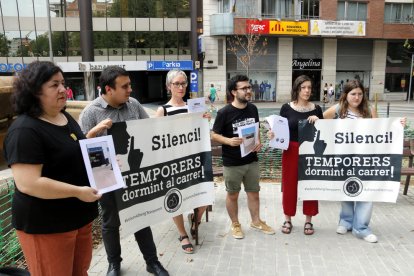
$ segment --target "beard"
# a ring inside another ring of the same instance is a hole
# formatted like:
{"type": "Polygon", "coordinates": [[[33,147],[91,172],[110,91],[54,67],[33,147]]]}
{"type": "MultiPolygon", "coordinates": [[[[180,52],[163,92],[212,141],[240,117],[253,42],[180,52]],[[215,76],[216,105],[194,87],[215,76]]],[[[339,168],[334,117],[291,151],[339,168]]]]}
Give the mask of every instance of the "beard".
{"type": "Polygon", "coordinates": [[[248,101],[246,94],[243,98],[241,95],[240,97],[237,93],[236,98],[239,103],[245,104],[249,102],[249,99],[248,101]]]}

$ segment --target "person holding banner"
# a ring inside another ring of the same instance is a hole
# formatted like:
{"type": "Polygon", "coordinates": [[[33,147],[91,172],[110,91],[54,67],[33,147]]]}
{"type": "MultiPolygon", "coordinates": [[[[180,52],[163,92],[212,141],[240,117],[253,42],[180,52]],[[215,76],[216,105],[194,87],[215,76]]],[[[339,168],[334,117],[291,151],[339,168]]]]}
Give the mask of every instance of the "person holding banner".
{"type": "MultiPolygon", "coordinates": [[[[164,105],[158,108],[156,113],[156,117],[170,116],[179,114],[188,113],[188,107],[183,99],[186,93],[186,88],[188,84],[186,73],[180,70],[174,69],[168,72],[166,78],[166,88],[171,94],[171,99],[164,105]]],[[[182,214],[172,218],[179,232],[179,238],[183,252],[187,254],[194,254],[194,248],[190,241],[187,233],[185,229],[183,216],[182,214]]],[[[195,227],[194,214],[189,214],[188,218],[190,225],[190,233],[194,239],[195,234],[195,227]]],[[[203,206],[198,208],[197,209],[197,224],[201,223],[202,216],[208,206],[203,206]]],[[[202,116],[208,118],[212,116],[207,113],[202,116]]],[[[212,86],[214,88],[213,83],[212,86]]]]}
{"type": "Polygon", "coordinates": [[[222,148],[222,154],[224,170],[223,173],[227,192],[226,203],[226,207],[232,223],[231,228],[232,236],[236,239],[244,239],[244,234],[238,216],[238,199],[241,188],[241,184],[243,183],[247,198],[251,219],[250,227],[268,235],[276,234],[273,229],[260,219],[260,200],[259,195],[260,187],[259,183],[260,179],[260,174],[257,153],[261,149],[260,136],[257,144],[256,140],[251,152],[242,158],[240,147],[244,139],[238,136],[238,128],[248,125],[253,126],[259,122],[259,117],[257,107],[250,103],[252,96],[252,88],[249,82],[249,77],[242,75],[236,75],[230,79],[228,83],[227,96],[231,103],[219,110],[213,127],[211,139],[223,145],[222,148]]]}
{"type": "Polygon", "coordinates": [[[62,70],[52,62],[44,61],[34,61],[18,74],[14,82],[13,105],[18,116],[8,130],[4,143],[4,156],[13,173],[15,188],[12,205],[12,224],[16,231],[30,274],[34,276],[67,275],[86,275],[92,259],[92,222],[98,215],[97,201],[100,197],[97,191],[90,186],[80,147],[79,140],[86,139],[76,121],[64,110],[67,98],[64,78],[62,70]]]}
{"type": "MultiPolygon", "coordinates": [[[[148,114],[139,102],[130,96],[132,91],[131,87],[131,83],[128,72],[123,68],[116,66],[108,66],[102,72],[100,78],[100,85],[102,89],[101,95],[90,103],[80,114],[80,122],[82,130],[88,138],[107,135],[107,130],[112,127],[112,123],[149,118],[148,114]]],[[[105,193],[100,201],[102,209],[102,236],[109,264],[107,275],[115,276],[120,274],[121,255],[120,234],[119,232],[120,222],[115,195],[116,190],[112,192],[105,193]]],[[[156,248],[153,238],[152,232],[150,226],[133,233],[147,265],[146,270],[150,273],[165,276],[169,275],[158,259],[156,248]]],[[[141,161],[139,154],[132,150],[133,146],[133,137],[131,137],[131,144],[128,158],[133,164],[129,163],[130,170],[136,169],[141,161]]],[[[117,154],[122,154],[126,152],[127,148],[121,152],[117,152],[117,154]]]]}
{"type": "MultiPolygon", "coordinates": [[[[280,116],[287,118],[289,127],[290,136],[290,140],[288,149],[283,151],[282,160],[282,204],[285,216],[285,220],[282,226],[282,233],[286,234],[290,234],[293,227],[291,219],[296,213],[297,202],[298,174],[299,143],[298,138],[298,126],[300,120],[306,120],[310,123],[314,123],[318,119],[323,117],[321,106],[311,103],[310,98],[312,90],[312,79],[305,75],[301,75],[295,79],[291,92],[291,102],[285,104],[281,107],[280,116]]],[[[304,227],[304,235],[311,235],[315,232],[311,221],[313,216],[318,215],[318,201],[303,201],[303,213],[306,217],[304,227]]],[[[274,135],[273,131],[269,131],[268,135],[272,139],[274,135]]]]}
{"type": "MultiPolygon", "coordinates": [[[[325,119],[350,119],[373,118],[378,118],[375,108],[369,106],[367,97],[364,92],[364,88],[362,84],[359,80],[349,80],[343,87],[343,92],[340,97],[338,104],[331,107],[323,113],[325,119]]],[[[373,202],[367,202],[343,201],[341,204],[341,209],[339,217],[339,223],[336,232],[339,234],[343,235],[350,231],[357,237],[363,239],[368,242],[373,243],[378,241],[377,235],[373,234],[369,224],[371,218],[373,206],[373,202]]]]}

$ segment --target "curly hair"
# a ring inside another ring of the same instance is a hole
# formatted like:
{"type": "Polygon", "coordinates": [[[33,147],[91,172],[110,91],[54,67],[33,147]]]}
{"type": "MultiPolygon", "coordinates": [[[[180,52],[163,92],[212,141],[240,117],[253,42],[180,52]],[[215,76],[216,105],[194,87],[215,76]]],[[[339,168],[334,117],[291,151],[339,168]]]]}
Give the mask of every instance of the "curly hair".
{"type": "Polygon", "coordinates": [[[13,86],[14,92],[12,96],[12,104],[15,111],[18,115],[22,114],[26,114],[33,117],[39,117],[43,112],[39,97],[42,92],[42,85],[51,79],[56,74],[60,72],[63,75],[62,69],[53,63],[48,61],[34,61],[19,73],[16,76],[13,86]]]}
{"type": "Polygon", "coordinates": [[[339,107],[338,114],[339,118],[346,118],[348,110],[349,102],[348,104],[347,97],[348,93],[352,91],[353,89],[360,88],[363,93],[363,97],[361,103],[358,107],[358,110],[360,114],[361,114],[363,118],[371,118],[371,110],[370,112],[367,96],[366,96],[364,87],[360,81],[358,80],[350,80],[344,85],[343,92],[339,100],[339,107]]]}
{"type": "Polygon", "coordinates": [[[291,94],[291,101],[296,102],[297,102],[302,83],[306,82],[307,81],[311,82],[311,85],[313,85],[312,79],[309,76],[305,75],[299,75],[295,80],[292,87],[291,94]]]}

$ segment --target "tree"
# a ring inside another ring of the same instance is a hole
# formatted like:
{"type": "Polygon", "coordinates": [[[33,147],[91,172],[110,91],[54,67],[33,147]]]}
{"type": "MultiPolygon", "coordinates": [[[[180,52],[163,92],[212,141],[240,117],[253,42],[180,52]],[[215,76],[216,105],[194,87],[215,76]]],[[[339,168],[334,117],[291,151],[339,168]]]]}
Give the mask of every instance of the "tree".
{"type": "MultiPolygon", "coordinates": [[[[245,24],[245,30],[236,30],[242,35],[235,35],[227,37],[227,50],[232,53],[246,70],[246,75],[249,76],[251,66],[256,58],[267,53],[267,37],[262,37],[261,32],[262,24],[260,19],[246,19],[245,24]]],[[[245,18],[257,18],[255,9],[256,1],[248,0],[244,0],[240,5],[241,9],[243,7],[242,12],[237,12],[239,5],[235,4],[232,8],[233,13],[245,18]]]]}
{"type": "Polygon", "coordinates": [[[232,36],[227,38],[227,50],[234,54],[237,59],[242,65],[246,71],[246,75],[249,76],[250,68],[255,59],[262,55],[265,55],[267,52],[267,38],[261,38],[259,34],[247,33],[243,36],[239,35],[232,36]]]}
{"type": "MultiPolygon", "coordinates": [[[[412,39],[406,39],[404,44],[403,46],[405,50],[405,51],[410,57],[411,60],[411,54],[413,54],[414,52],[414,40],[412,39]]],[[[414,18],[412,15],[409,19],[410,24],[412,25],[414,31],[414,18]]]]}
{"type": "Polygon", "coordinates": [[[0,33],[0,56],[8,56],[9,52],[9,48],[10,42],[5,35],[4,35],[0,33]]]}

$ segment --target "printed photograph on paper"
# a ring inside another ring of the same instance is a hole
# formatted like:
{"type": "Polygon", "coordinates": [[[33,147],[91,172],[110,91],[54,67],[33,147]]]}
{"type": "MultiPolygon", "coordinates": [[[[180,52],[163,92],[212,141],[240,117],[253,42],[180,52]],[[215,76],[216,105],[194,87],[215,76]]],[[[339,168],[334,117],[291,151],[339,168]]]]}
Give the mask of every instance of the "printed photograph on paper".
{"type": "Polygon", "coordinates": [[[202,112],[206,112],[207,110],[206,104],[205,102],[205,98],[201,97],[199,98],[189,99],[187,100],[188,112],[191,113],[202,112]]]}
{"type": "Polygon", "coordinates": [[[238,134],[240,138],[243,138],[243,143],[240,145],[241,153],[242,158],[252,152],[255,146],[255,145],[259,143],[258,135],[259,125],[258,123],[238,127],[238,134]]]}
{"type": "Polygon", "coordinates": [[[91,187],[95,188],[101,194],[116,190],[124,187],[125,186],[116,158],[112,137],[111,135],[105,136],[89,139],[80,140],[80,144],[85,165],[91,187]]]}

